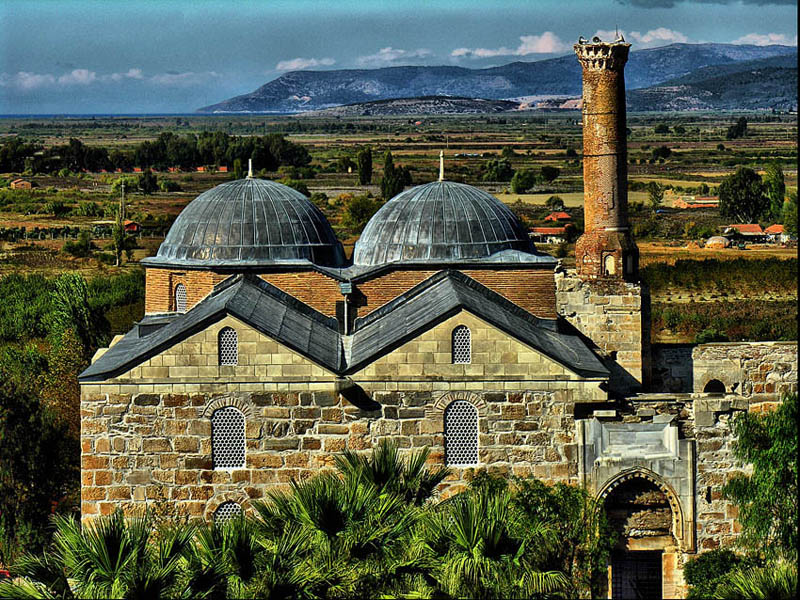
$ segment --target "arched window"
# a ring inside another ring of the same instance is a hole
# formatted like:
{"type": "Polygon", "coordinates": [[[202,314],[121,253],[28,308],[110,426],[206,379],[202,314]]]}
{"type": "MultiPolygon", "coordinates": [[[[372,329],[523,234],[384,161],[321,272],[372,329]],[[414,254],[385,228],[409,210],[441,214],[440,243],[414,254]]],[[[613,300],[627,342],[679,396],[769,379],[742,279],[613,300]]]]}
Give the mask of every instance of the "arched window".
{"type": "Polygon", "coordinates": [[[211,417],[212,433],[212,456],[214,469],[224,469],[243,468],[245,464],[245,415],[235,407],[228,406],[215,410],[211,417]]]}
{"type": "Polygon", "coordinates": [[[459,466],[474,465],[478,463],[478,410],[472,403],[462,400],[456,400],[449,405],[444,413],[445,461],[447,465],[459,466]]]}
{"type": "Polygon", "coordinates": [[[182,313],[186,311],[187,307],[187,297],[186,288],[183,283],[178,283],[175,287],[175,293],[174,291],[175,301],[175,310],[182,313]]]}
{"type": "Polygon", "coordinates": [[[215,523],[220,524],[237,517],[242,514],[242,507],[238,503],[231,501],[225,501],[214,511],[213,518],[215,523]]]}
{"type": "Polygon", "coordinates": [[[605,275],[612,275],[616,274],[616,269],[615,260],[613,255],[607,255],[604,261],[605,275]]]}
{"type": "Polygon", "coordinates": [[[704,387],[703,392],[705,393],[720,394],[724,394],[726,391],[725,385],[720,380],[714,379],[709,380],[704,387]]]}
{"type": "Polygon", "coordinates": [[[219,331],[218,340],[218,353],[219,365],[232,365],[234,366],[238,364],[238,336],[236,331],[228,326],[219,331]]]}
{"type": "Polygon", "coordinates": [[[452,331],[452,364],[469,364],[471,361],[471,333],[469,328],[463,325],[459,325],[452,331]]]}

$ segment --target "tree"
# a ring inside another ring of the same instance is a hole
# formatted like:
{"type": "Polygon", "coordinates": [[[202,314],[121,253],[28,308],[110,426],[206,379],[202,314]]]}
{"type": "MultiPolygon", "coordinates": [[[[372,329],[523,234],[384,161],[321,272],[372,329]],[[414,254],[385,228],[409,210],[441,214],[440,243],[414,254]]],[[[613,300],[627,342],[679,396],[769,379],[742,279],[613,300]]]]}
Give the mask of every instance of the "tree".
{"type": "Polygon", "coordinates": [[[667,125],[663,123],[659,123],[659,124],[655,126],[654,131],[657,134],[668,134],[670,133],[670,129],[667,125]]]}
{"type": "Polygon", "coordinates": [[[138,178],[137,183],[139,190],[148,195],[158,190],[158,184],[157,179],[150,169],[146,169],[138,178]]]}
{"type": "Polygon", "coordinates": [[[380,184],[383,199],[388,200],[400,193],[403,189],[404,185],[404,179],[409,175],[400,170],[395,168],[391,152],[387,151],[384,157],[384,162],[383,177],[380,184]]]}
{"type": "Polygon", "coordinates": [[[551,211],[560,211],[564,209],[565,205],[564,200],[559,196],[555,195],[549,197],[545,202],[546,208],[551,211]]]}
{"type": "Polygon", "coordinates": [[[671,154],[671,149],[668,147],[663,145],[653,149],[651,153],[653,159],[655,160],[668,158],[671,154]]]}
{"type": "Polygon", "coordinates": [[[664,187],[659,183],[655,181],[649,182],[647,187],[648,193],[648,200],[653,212],[655,212],[660,208],[663,203],[664,191],[664,187]]]}
{"type": "Polygon", "coordinates": [[[759,175],[751,169],[744,167],[739,167],[735,173],[725,178],[719,186],[719,198],[720,214],[739,223],[755,223],[769,209],[769,200],[765,194],[764,185],[759,175]]]}
{"type": "Polygon", "coordinates": [[[726,138],[729,140],[745,137],[747,133],[748,124],[746,118],[743,116],[738,119],[736,124],[729,127],[726,134],[726,138]]]}
{"type": "Polygon", "coordinates": [[[779,221],[782,217],[783,207],[786,189],[783,171],[776,162],[770,162],[765,169],[764,182],[766,190],[766,194],[769,199],[769,216],[774,221],[779,221]]]}
{"type": "Polygon", "coordinates": [[[556,167],[546,165],[541,167],[541,177],[545,182],[550,183],[556,179],[560,174],[560,169],[556,167]]]}
{"type": "Polygon", "coordinates": [[[513,148],[509,146],[504,146],[501,152],[501,157],[509,160],[515,157],[516,157],[516,153],[513,148]]]}
{"type": "Polygon", "coordinates": [[[241,158],[236,158],[233,162],[233,176],[235,180],[242,179],[244,175],[241,158]]]}
{"type": "Polygon", "coordinates": [[[798,225],[797,202],[796,193],[794,197],[790,197],[788,201],[784,203],[782,214],[782,222],[784,226],[784,233],[792,236],[797,237],[798,233],[798,225]]]}
{"type": "Polygon", "coordinates": [[[536,175],[534,171],[529,169],[523,169],[516,172],[511,180],[511,188],[514,193],[521,194],[526,193],[534,187],[536,183],[536,175]]]}
{"type": "Polygon", "coordinates": [[[733,423],[733,432],[737,440],[734,445],[733,454],[740,463],[752,465],[752,475],[739,475],[730,480],[723,489],[723,496],[736,504],[739,509],[739,521],[742,527],[741,541],[746,547],[759,552],[770,558],[796,559],[798,544],[798,466],[797,462],[798,442],[798,399],[796,393],[784,397],[783,402],[773,411],[762,414],[745,412],[739,415],[733,423]]]}
{"type": "Polygon", "coordinates": [[[507,159],[491,159],[484,164],[484,174],[482,178],[485,181],[510,181],[514,174],[514,170],[507,159]]]}
{"type": "Polygon", "coordinates": [[[373,167],[372,162],[372,150],[369,146],[358,151],[357,158],[358,172],[360,185],[366,185],[371,184],[373,167]]]}
{"type": "Polygon", "coordinates": [[[359,233],[363,230],[367,223],[378,210],[381,206],[380,202],[368,195],[360,195],[349,198],[346,202],[342,216],[342,224],[354,233],[359,233]]]}

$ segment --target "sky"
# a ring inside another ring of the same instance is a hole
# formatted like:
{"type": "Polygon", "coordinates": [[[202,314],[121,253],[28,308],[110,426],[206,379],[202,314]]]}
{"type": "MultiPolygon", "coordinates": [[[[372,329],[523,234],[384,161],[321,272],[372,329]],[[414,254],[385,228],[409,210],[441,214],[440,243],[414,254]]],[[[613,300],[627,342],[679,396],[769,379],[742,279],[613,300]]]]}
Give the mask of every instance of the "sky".
{"type": "Polygon", "coordinates": [[[290,70],[364,68],[404,65],[452,65],[479,69],[519,60],[534,61],[568,54],[579,36],[610,39],[618,27],[634,50],[682,42],[705,42],[797,45],[797,0],[222,0],[0,0],[0,114],[186,113],[252,90],[290,70]]]}

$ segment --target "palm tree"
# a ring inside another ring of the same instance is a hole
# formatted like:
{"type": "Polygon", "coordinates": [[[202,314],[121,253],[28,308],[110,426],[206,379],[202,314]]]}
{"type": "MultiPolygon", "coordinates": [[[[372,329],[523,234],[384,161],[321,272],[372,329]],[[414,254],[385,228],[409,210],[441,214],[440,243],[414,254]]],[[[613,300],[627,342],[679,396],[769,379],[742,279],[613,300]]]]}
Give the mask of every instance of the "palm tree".
{"type": "Polygon", "coordinates": [[[141,599],[162,597],[175,591],[181,571],[182,558],[190,546],[194,535],[193,527],[184,525],[174,527],[166,526],[155,529],[149,516],[126,520],[120,511],[110,516],[99,519],[82,527],[75,519],[61,516],[54,517],[55,533],[51,549],[39,557],[27,555],[14,566],[13,573],[19,579],[0,583],[0,596],[16,598],[112,598],[141,599]]]}
{"type": "Polygon", "coordinates": [[[789,600],[797,597],[797,564],[786,561],[779,561],[759,568],[738,570],[725,576],[728,580],[718,586],[715,591],[715,597],[720,599],[763,600],[789,600]]]}
{"type": "Polygon", "coordinates": [[[552,531],[542,524],[526,529],[519,513],[511,504],[511,494],[506,490],[494,491],[485,488],[461,493],[442,503],[427,520],[425,537],[428,549],[438,560],[434,575],[441,591],[451,598],[529,597],[536,595],[557,593],[567,588],[568,580],[562,573],[555,571],[543,572],[536,569],[534,547],[552,543],[552,531]]]}
{"type": "Polygon", "coordinates": [[[345,478],[355,478],[378,488],[380,492],[389,491],[402,497],[406,502],[420,506],[434,496],[437,486],[451,474],[451,469],[441,467],[431,471],[425,466],[431,451],[426,447],[412,454],[405,463],[401,458],[397,446],[383,438],[369,456],[346,450],[336,457],[336,467],[345,478]]]}

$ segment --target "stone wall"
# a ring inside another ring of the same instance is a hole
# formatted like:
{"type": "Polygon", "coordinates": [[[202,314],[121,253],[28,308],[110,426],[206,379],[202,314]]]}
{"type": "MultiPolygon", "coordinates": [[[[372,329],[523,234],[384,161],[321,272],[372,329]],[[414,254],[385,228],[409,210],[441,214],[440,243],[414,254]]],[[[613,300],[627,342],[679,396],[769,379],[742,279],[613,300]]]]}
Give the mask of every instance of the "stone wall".
{"type": "Polygon", "coordinates": [[[563,317],[597,348],[611,371],[610,388],[612,392],[621,395],[640,389],[649,377],[649,298],[640,285],[623,282],[583,281],[571,271],[558,270],[555,277],[556,285],[556,300],[558,313],[563,317]]]}
{"type": "Polygon", "coordinates": [[[778,401],[783,394],[797,392],[797,344],[788,342],[736,342],[732,343],[688,344],[657,344],[652,346],[652,390],[673,393],[702,392],[709,381],[715,379],[723,383],[727,392],[739,394],[753,401],[778,401]]]}
{"type": "MultiPolygon", "coordinates": [[[[331,390],[310,392],[268,390],[228,391],[224,385],[206,386],[207,391],[180,393],[123,393],[121,385],[85,384],[82,396],[82,518],[110,514],[118,506],[130,512],[166,500],[176,512],[208,519],[223,501],[233,500],[248,508],[253,500],[263,498],[266,491],[332,467],[335,454],[347,448],[364,451],[385,437],[408,449],[431,447],[430,465],[444,464],[443,411],[452,400],[468,400],[479,410],[479,467],[501,475],[534,475],[545,480],[577,483],[577,468],[574,419],[575,402],[562,392],[538,391],[510,392],[500,389],[493,391],[366,391],[369,400],[357,406],[331,390]],[[246,465],[243,469],[215,470],[212,465],[210,416],[215,409],[232,404],[246,415],[246,465]]],[[[449,492],[458,491],[474,475],[476,467],[459,467],[443,486],[449,492]]]]}
{"type": "Polygon", "coordinates": [[[710,379],[716,379],[725,384],[726,391],[742,395],[754,401],[775,401],[780,399],[783,394],[797,392],[797,342],[760,342],[744,343],[714,343],[697,345],[692,352],[693,376],[693,391],[701,392],[710,379]]]}

